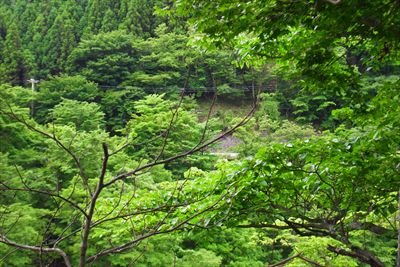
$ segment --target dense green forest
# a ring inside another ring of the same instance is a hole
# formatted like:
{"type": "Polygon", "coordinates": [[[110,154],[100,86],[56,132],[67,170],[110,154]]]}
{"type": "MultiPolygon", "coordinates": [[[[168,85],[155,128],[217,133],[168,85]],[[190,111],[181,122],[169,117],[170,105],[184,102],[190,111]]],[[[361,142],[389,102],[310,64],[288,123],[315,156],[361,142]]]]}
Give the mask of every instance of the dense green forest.
{"type": "Polygon", "coordinates": [[[255,0],[251,1],[201,0],[101,0],[72,1],[68,0],[0,0],[0,266],[192,266],[196,267],[311,266],[400,266],[400,2],[396,0],[255,0]]]}

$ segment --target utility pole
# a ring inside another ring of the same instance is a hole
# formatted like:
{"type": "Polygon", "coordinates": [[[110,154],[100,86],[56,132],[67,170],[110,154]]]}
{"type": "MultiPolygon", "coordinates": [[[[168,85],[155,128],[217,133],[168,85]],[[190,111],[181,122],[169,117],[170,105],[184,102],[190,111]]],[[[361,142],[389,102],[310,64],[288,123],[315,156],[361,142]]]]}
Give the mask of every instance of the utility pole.
{"type": "MultiPolygon", "coordinates": [[[[33,94],[35,91],[35,84],[40,82],[38,81],[40,80],[34,80],[36,79],[32,78],[28,80],[27,81],[31,83],[31,88],[33,94]]],[[[31,114],[30,114],[33,119],[34,111],[34,100],[32,100],[30,106],[31,110],[31,114]]]]}

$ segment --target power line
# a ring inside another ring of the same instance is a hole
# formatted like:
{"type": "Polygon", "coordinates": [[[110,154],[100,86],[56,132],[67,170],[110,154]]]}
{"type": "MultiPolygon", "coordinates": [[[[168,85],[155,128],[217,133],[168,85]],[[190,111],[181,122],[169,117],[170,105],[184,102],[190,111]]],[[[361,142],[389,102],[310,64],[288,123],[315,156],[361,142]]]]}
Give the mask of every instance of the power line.
{"type": "Polygon", "coordinates": [[[99,88],[104,89],[124,90],[128,90],[137,89],[146,92],[151,92],[155,93],[160,92],[170,92],[172,91],[190,93],[216,93],[214,92],[221,93],[234,93],[234,91],[244,92],[259,91],[270,91],[270,92],[275,90],[275,86],[256,86],[252,87],[246,86],[224,87],[190,87],[186,88],[172,87],[147,87],[125,86],[99,85],[98,85],[99,88]]]}

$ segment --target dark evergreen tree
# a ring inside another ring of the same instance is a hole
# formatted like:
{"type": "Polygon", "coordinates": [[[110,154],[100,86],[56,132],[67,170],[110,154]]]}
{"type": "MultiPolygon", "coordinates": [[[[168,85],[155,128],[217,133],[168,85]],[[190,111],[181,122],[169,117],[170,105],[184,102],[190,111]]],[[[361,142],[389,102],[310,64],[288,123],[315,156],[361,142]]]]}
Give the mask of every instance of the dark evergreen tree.
{"type": "MultiPolygon", "coordinates": [[[[86,15],[85,24],[86,24],[83,32],[83,36],[87,37],[85,36],[96,34],[102,31],[108,30],[112,30],[118,27],[111,22],[114,20],[113,15],[113,10],[119,10],[119,4],[117,1],[103,0],[88,0],[87,5],[85,11],[85,17],[86,15]]],[[[118,19],[116,17],[116,22],[118,19]]]]}
{"type": "Polygon", "coordinates": [[[161,23],[161,19],[154,14],[154,10],[156,6],[161,5],[162,1],[158,0],[141,1],[139,0],[121,0],[120,14],[121,20],[119,28],[127,31],[139,36],[146,37],[154,36],[157,26],[161,23]]]}
{"type": "Polygon", "coordinates": [[[33,68],[31,73],[34,77],[39,78],[44,78],[46,73],[44,70],[45,68],[44,60],[43,58],[45,54],[45,49],[43,46],[43,41],[48,29],[46,20],[44,15],[38,14],[32,28],[33,36],[31,41],[28,45],[29,51],[33,54],[34,62],[33,68]]]}
{"type": "Polygon", "coordinates": [[[101,24],[101,28],[100,31],[103,32],[109,32],[115,30],[117,30],[118,20],[114,11],[110,8],[108,8],[104,15],[104,17],[101,24]]]}
{"type": "Polygon", "coordinates": [[[24,53],[18,28],[17,23],[13,22],[8,29],[7,32],[3,50],[2,58],[2,62],[0,68],[0,81],[4,82],[8,82],[17,85],[23,85],[27,77],[27,66],[24,59],[24,53]]]}
{"type": "Polygon", "coordinates": [[[68,12],[65,11],[59,15],[58,15],[52,26],[49,30],[45,38],[45,43],[46,45],[45,50],[44,63],[46,67],[50,72],[50,74],[57,74],[64,71],[66,65],[67,59],[72,50],[75,46],[76,42],[76,34],[74,31],[74,26],[78,23],[71,19],[68,12]]]}

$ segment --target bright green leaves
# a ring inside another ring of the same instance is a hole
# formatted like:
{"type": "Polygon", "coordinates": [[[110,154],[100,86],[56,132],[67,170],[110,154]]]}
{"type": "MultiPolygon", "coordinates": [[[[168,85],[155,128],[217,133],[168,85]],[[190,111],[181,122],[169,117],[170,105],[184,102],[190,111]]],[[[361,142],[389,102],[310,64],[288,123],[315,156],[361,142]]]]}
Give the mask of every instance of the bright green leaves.
{"type": "Polygon", "coordinates": [[[252,34],[257,36],[252,55],[279,55],[276,49],[282,37],[286,37],[282,43],[290,41],[286,38],[292,35],[296,41],[286,53],[292,53],[297,57],[301,51],[312,58],[321,59],[328,51],[329,44],[342,37],[351,38],[360,36],[381,41],[382,37],[393,39],[394,33],[389,29],[388,25],[398,20],[394,12],[388,12],[390,6],[397,9],[394,3],[387,1],[373,2],[367,4],[357,0],[335,5],[325,1],[316,3],[301,2],[291,3],[283,1],[272,1],[267,4],[263,1],[250,1],[246,2],[234,1],[228,2],[220,0],[209,3],[204,3],[200,1],[177,1],[173,7],[178,14],[184,16],[190,16],[190,20],[197,31],[203,33],[212,40],[221,45],[227,43],[239,45],[236,41],[241,35],[252,34]],[[323,44],[317,47],[312,44],[323,44]],[[313,53],[318,57],[312,57],[313,53]],[[301,49],[296,49],[302,45],[301,49]]]}
{"type": "MultiPolygon", "coordinates": [[[[82,165],[82,168],[86,171],[89,178],[97,177],[99,168],[101,167],[101,159],[102,151],[100,150],[102,142],[108,142],[108,134],[100,129],[99,130],[95,124],[96,129],[91,129],[87,132],[82,129],[80,131],[75,128],[75,126],[61,125],[53,125],[49,124],[47,130],[55,134],[56,138],[60,140],[60,142],[67,146],[69,150],[76,155],[82,165]]],[[[47,141],[49,147],[47,148],[46,159],[49,168],[53,168],[60,171],[70,177],[79,174],[79,171],[74,161],[66,151],[58,149],[58,145],[52,140],[47,141]]],[[[85,126],[89,127],[90,125],[83,124],[81,127],[85,126]]],[[[68,122],[72,122],[70,119],[68,122]]]]}
{"type": "Polygon", "coordinates": [[[100,106],[95,103],[81,102],[73,100],[64,99],[60,104],[56,105],[52,111],[52,115],[55,124],[74,126],[78,131],[88,131],[86,132],[97,130],[103,128],[104,122],[104,113],[100,111],[100,106]]]}
{"type": "Polygon", "coordinates": [[[247,156],[252,156],[261,148],[269,144],[276,143],[285,143],[300,139],[306,139],[316,134],[313,128],[309,125],[303,125],[297,124],[287,119],[282,119],[279,109],[279,103],[277,94],[269,94],[265,93],[260,96],[261,99],[259,108],[250,121],[234,133],[234,136],[240,139],[240,141],[237,146],[233,149],[247,156]]]}
{"type": "Polygon", "coordinates": [[[200,1],[176,1],[172,8],[178,15],[190,17],[190,21],[196,32],[194,38],[202,37],[206,41],[196,42],[206,47],[234,47],[240,59],[250,62],[247,58],[255,60],[262,56],[264,60],[274,60],[276,72],[281,78],[285,77],[291,88],[282,88],[279,92],[286,102],[283,107],[303,122],[311,123],[325,129],[332,129],[337,126],[330,116],[331,110],[345,107],[364,106],[372,97],[366,90],[362,80],[368,76],[385,73],[398,72],[398,38],[393,38],[399,32],[390,30],[398,19],[395,14],[399,7],[393,2],[384,0],[366,4],[360,0],[348,1],[335,5],[328,1],[302,2],[291,3],[284,1],[271,1],[267,4],[263,1],[232,1],[228,2],[222,0],[204,4],[200,1]]]}
{"type": "MultiPolygon", "coordinates": [[[[44,241],[44,238],[41,233],[46,229],[46,220],[41,219],[51,215],[47,210],[35,208],[28,204],[16,203],[7,206],[0,204],[0,212],[2,215],[2,222],[1,235],[7,234],[8,238],[16,243],[32,245],[37,245],[44,241]],[[4,229],[8,229],[5,234],[4,229]]],[[[0,249],[2,253],[9,253],[8,256],[3,259],[1,266],[11,266],[32,265],[36,259],[34,254],[32,255],[23,251],[13,251],[13,248],[4,244],[0,243],[0,249]]]]}
{"type": "Polygon", "coordinates": [[[49,114],[48,110],[53,108],[63,100],[61,99],[68,99],[78,101],[82,101],[93,102],[98,97],[100,93],[97,87],[94,83],[87,81],[83,76],[67,76],[64,75],[60,76],[56,76],[46,81],[41,82],[39,85],[39,91],[36,96],[35,103],[36,108],[35,117],[36,120],[43,123],[52,120],[51,114],[49,114]]]}
{"type": "MultiPolygon", "coordinates": [[[[238,187],[243,187],[234,198],[230,213],[232,222],[249,221],[255,224],[267,224],[274,225],[278,221],[286,222],[289,226],[298,227],[298,231],[314,235],[316,230],[323,233],[326,229],[323,222],[335,229],[332,236],[329,232],[324,234],[342,242],[338,236],[345,237],[347,235],[356,238],[350,242],[358,242],[356,231],[364,228],[353,228],[352,223],[357,222],[369,221],[385,227],[390,231],[390,225],[384,222],[395,213],[395,205],[399,184],[398,180],[399,174],[398,168],[399,158],[395,156],[399,146],[387,146],[385,138],[370,140],[371,135],[376,131],[372,127],[369,131],[352,129],[339,131],[335,134],[326,134],[303,141],[295,141],[284,144],[274,144],[268,145],[253,158],[245,162],[246,169],[239,165],[236,167],[238,171],[234,175],[238,187]],[[342,232],[339,227],[345,227],[346,231],[342,232]]],[[[386,256],[373,246],[369,246],[370,250],[376,252],[378,256],[386,256]]],[[[372,235],[383,242],[388,236],[378,234],[372,235]]]]}
{"type": "MultiPolygon", "coordinates": [[[[129,138],[133,143],[133,148],[130,153],[132,153],[138,157],[144,157],[148,159],[167,158],[175,154],[187,151],[195,147],[200,143],[208,139],[212,135],[208,130],[203,137],[204,124],[198,122],[189,106],[186,108],[184,103],[180,108],[177,101],[164,100],[162,95],[150,95],[134,103],[136,113],[128,123],[126,129],[129,138]]],[[[194,155],[186,158],[183,162],[179,163],[181,172],[185,170],[194,164],[198,166],[206,166],[210,160],[210,156],[206,155],[194,155]]],[[[173,161],[172,165],[178,168],[173,161]]]]}
{"type": "Polygon", "coordinates": [[[86,39],[80,42],[78,46],[74,49],[69,58],[69,68],[71,73],[78,73],[95,82],[101,85],[117,85],[121,83],[136,66],[137,55],[135,44],[137,38],[122,31],[115,31],[108,33],[103,33],[86,39]]]}
{"type": "MultiPolygon", "coordinates": [[[[344,256],[336,255],[333,253],[326,250],[326,248],[329,244],[332,245],[340,245],[340,243],[330,238],[324,237],[303,237],[295,236],[289,233],[289,231],[283,231],[275,238],[284,244],[293,248],[295,252],[292,254],[296,254],[297,251],[301,251],[303,256],[314,261],[326,266],[349,267],[354,267],[359,266],[356,260],[344,256]]],[[[305,262],[299,259],[296,259],[286,265],[290,267],[308,266],[305,262]]]]}

